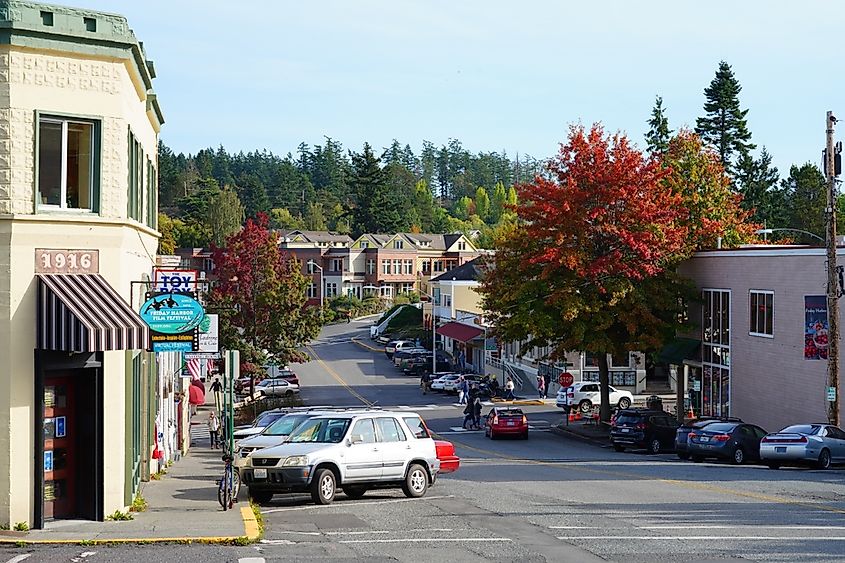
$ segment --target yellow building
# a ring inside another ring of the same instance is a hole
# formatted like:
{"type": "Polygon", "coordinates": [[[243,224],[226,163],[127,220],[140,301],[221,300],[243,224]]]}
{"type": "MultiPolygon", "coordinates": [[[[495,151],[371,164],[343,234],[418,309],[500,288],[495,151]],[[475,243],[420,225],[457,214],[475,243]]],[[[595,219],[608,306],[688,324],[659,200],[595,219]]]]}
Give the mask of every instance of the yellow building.
{"type": "Polygon", "coordinates": [[[152,425],[141,413],[153,411],[145,384],[154,376],[155,360],[146,351],[148,330],[135,312],[143,299],[143,281],[150,279],[157,247],[157,142],[163,119],[151,84],[156,72],[123,16],[15,0],[1,0],[0,5],[0,524],[26,522],[35,528],[57,518],[99,519],[130,504],[147,459],[152,425]]]}

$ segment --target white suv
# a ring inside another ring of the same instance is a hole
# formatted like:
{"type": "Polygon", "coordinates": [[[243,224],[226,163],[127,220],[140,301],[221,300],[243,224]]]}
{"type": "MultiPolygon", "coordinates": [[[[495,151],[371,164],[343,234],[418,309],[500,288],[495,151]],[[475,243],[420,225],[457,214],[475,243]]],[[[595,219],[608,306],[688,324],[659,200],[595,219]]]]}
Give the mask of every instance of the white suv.
{"type": "MultiPolygon", "coordinates": [[[[587,413],[592,409],[593,405],[599,405],[601,400],[600,387],[598,383],[582,381],[574,383],[573,386],[559,389],[556,399],[556,405],[568,412],[570,410],[577,408],[583,413],[587,413]]],[[[633,396],[630,392],[622,390],[618,390],[609,385],[609,401],[611,406],[616,406],[621,409],[629,408],[633,402],[633,396]]]]}
{"type": "Polygon", "coordinates": [[[361,498],[369,489],[401,487],[406,496],[414,498],[423,496],[436,479],[440,466],[434,442],[421,418],[414,412],[373,412],[324,414],[305,421],[280,445],[252,452],[246,459],[246,465],[240,468],[241,482],[248,486],[250,498],[259,503],[269,502],[275,493],[310,492],[312,499],[320,505],[333,502],[338,485],[349,498],[361,498]]]}
{"type": "Polygon", "coordinates": [[[415,341],[405,340],[393,340],[388,343],[385,347],[385,353],[388,359],[392,359],[395,352],[409,349],[417,347],[415,341]]]}

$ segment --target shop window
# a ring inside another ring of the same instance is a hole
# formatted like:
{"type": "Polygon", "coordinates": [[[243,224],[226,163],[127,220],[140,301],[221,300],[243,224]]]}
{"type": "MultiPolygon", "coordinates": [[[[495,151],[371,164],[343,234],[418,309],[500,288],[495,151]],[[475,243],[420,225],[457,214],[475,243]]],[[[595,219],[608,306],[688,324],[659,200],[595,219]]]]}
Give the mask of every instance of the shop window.
{"type": "Polygon", "coordinates": [[[43,116],[38,117],[38,158],[37,169],[38,173],[39,209],[43,210],[56,209],[98,211],[99,187],[99,162],[100,126],[98,121],[90,121],[43,116]]]}
{"type": "Polygon", "coordinates": [[[773,305],[774,293],[770,291],[750,290],[750,334],[756,336],[773,336],[773,305]]]}

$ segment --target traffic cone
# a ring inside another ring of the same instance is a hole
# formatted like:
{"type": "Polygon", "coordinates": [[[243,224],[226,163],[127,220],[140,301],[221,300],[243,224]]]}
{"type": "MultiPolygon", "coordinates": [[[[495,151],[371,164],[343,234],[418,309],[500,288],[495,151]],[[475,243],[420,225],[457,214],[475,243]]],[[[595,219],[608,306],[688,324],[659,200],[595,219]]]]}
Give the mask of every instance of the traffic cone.
{"type": "Polygon", "coordinates": [[[687,414],[687,418],[692,419],[696,418],[695,417],[695,414],[693,409],[691,405],[687,414]]]}

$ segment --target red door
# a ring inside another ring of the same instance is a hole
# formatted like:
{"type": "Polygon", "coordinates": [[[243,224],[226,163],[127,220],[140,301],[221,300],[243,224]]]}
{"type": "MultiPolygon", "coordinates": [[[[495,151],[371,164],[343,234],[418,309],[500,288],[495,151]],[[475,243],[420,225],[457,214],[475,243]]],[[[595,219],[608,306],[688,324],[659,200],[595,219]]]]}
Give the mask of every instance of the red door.
{"type": "Polygon", "coordinates": [[[75,405],[75,377],[51,377],[44,380],[44,489],[43,494],[45,519],[60,518],[69,518],[77,516],[76,492],[77,454],[75,450],[77,425],[75,405]]]}

